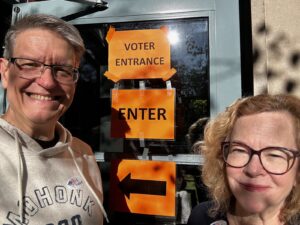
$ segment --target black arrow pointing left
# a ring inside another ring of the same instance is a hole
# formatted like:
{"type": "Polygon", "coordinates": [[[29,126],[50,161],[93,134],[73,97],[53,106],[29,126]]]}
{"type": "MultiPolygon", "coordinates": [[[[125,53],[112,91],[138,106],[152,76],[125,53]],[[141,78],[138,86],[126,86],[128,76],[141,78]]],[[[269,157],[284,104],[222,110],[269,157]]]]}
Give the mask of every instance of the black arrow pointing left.
{"type": "Polygon", "coordinates": [[[130,198],[130,193],[139,194],[158,195],[166,195],[166,181],[143,180],[137,179],[131,179],[131,173],[129,173],[119,184],[119,186],[122,191],[127,197],[129,200],[130,198]]]}

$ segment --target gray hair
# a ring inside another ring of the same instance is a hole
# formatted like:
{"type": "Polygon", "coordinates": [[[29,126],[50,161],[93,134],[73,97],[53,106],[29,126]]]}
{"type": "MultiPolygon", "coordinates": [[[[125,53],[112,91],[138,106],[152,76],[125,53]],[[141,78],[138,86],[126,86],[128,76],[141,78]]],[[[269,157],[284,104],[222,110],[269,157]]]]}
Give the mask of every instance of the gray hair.
{"type": "Polygon", "coordinates": [[[29,15],[24,17],[11,26],[7,32],[5,37],[4,44],[4,51],[3,56],[6,58],[12,57],[13,49],[17,35],[22,32],[28,29],[37,28],[47,29],[48,30],[56,33],[59,35],[71,45],[74,50],[76,60],[79,64],[81,58],[84,53],[85,49],[84,43],[80,34],[78,30],[72,25],[61,19],[54,16],[41,14],[37,14],[33,15],[29,15]]]}

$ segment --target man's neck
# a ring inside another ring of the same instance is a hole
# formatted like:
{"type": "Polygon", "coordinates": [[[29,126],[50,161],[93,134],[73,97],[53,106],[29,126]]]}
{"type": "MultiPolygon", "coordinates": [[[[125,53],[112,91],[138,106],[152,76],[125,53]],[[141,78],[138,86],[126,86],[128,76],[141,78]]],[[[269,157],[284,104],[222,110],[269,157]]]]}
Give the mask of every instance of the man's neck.
{"type": "Polygon", "coordinates": [[[32,122],[30,123],[26,123],[27,120],[20,118],[9,111],[3,115],[2,118],[12,125],[19,129],[25,133],[32,138],[44,141],[49,141],[53,140],[54,136],[55,127],[56,123],[52,124],[49,121],[49,124],[37,124],[32,122]]]}

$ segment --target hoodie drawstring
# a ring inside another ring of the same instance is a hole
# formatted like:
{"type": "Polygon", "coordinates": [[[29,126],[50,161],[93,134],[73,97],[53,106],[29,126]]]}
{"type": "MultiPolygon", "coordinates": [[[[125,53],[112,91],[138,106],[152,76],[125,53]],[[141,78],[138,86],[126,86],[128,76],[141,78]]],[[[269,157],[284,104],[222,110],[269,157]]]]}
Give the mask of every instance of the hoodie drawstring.
{"type": "Polygon", "coordinates": [[[109,222],[108,217],[106,212],[105,211],[105,210],[101,201],[97,195],[94,190],[89,183],[86,178],[83,174],[76,160],[73,150],[69,147],[68,148],[68,149],[71,155],[77,169],[80,175],[84,181],[87,185],[89,189],[92,193],[97,201],[98,205],[99,205],[102,212],[107,222],[108,224],[109,222]]]}
{"type": "Polygon", "coordinates": [[[19,201],[19,213],[21,221],[22,225],[24,221],[23,205],[24,207],[23,198],[23,161],[22,157],[20,141],[18,135],[17,131],[15,130],[13,130],[13,132],[15,140],[17,150],[18,160],[18,166],[17,170],[18,176],[18,183],[19,201]]]}

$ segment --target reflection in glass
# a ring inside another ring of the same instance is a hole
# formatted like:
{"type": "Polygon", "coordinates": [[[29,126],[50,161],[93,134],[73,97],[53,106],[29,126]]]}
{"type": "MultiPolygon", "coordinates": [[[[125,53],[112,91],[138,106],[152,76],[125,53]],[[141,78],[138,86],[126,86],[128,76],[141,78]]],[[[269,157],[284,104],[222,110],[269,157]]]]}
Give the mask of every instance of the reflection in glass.
{"type": "Polygon", "coordinates": [[[170,30],[168,33],[168,38],[171,45],[175,45],[179,40],[179,35],[177,31],[175,30],[170,30]]]}

